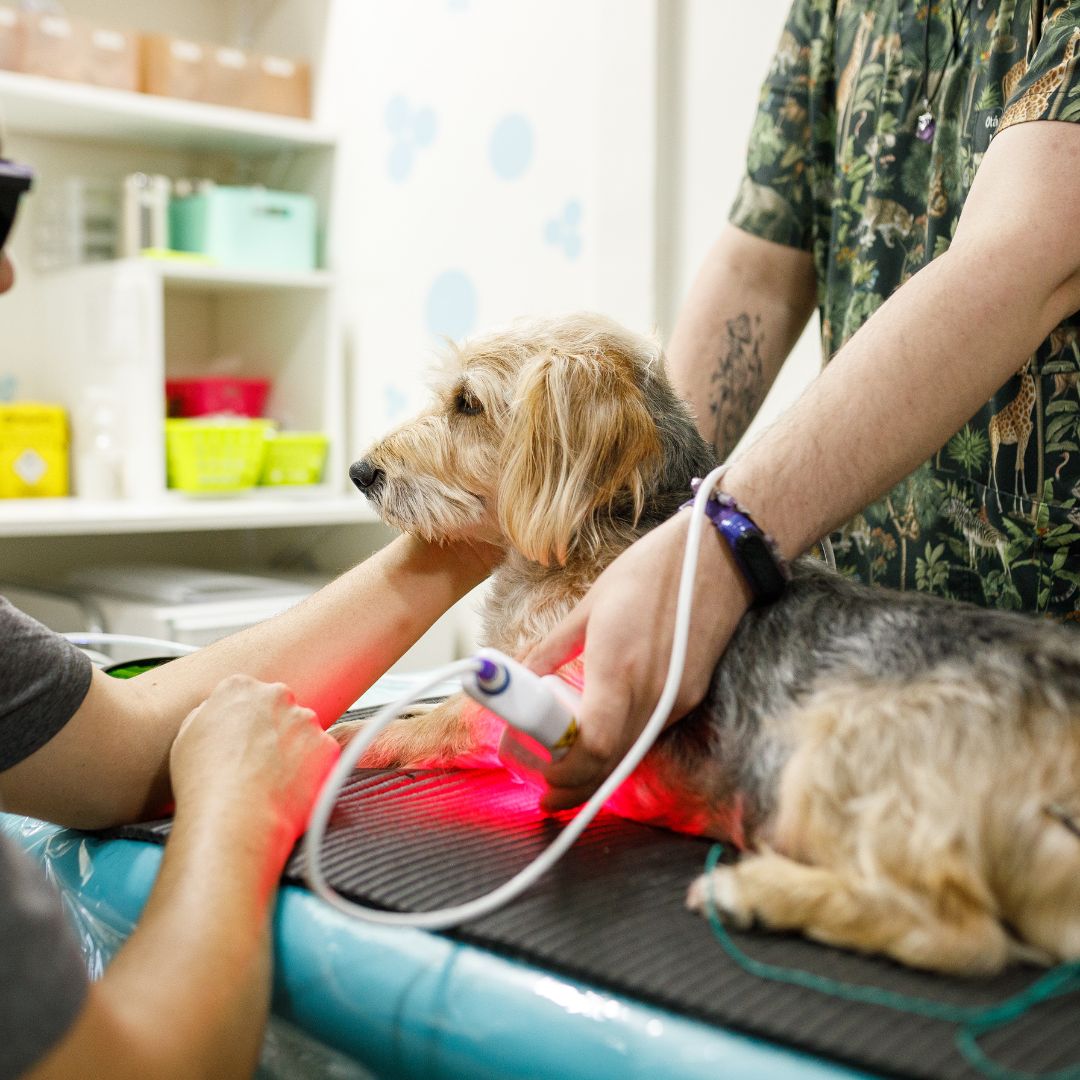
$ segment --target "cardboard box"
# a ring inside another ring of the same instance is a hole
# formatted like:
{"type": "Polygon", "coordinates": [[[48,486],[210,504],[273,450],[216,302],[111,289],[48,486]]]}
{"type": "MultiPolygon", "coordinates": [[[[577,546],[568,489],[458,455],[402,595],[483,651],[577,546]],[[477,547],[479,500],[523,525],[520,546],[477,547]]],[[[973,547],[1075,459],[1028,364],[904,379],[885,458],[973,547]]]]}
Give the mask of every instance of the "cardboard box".
{"type": "Polygon", "coordinates": [[[79,25],[73,20],[61,15],[26,12],[22,17],[24,36],[23,69],[25,73],[73,81],[81,81],[83,77],[83,47],[79,25]]]}
{"type": "Polygon", "coordinates": [[[132,32],[102,28],[83,21],[53,14],[26,12],[19,16],[20,53],[18,70],[31,74],[133,91],[139,87],[140,44],[138,35],[132,32]]]}
{"type": "Polygon", "coordinates": [[[256,58],[245,104],[250,109],[303,118],[311,118],[311,87],[310,66],[304,62],[276,56],[264,56],[256,58]]]}
{"type": "Polygon", "coordinates": [[[208,69],[207,48],[198,42],[160,34],[149,34],[142,38],[142,89],[145,93],[196,101],[205,100],[208,69]]]}
{"type": "Polygon", "coordinates": [[[95,27],[87,27],[83,36],[83,71],[82,80],[90,84],[131,91],[138,91],[140,84],[140,40],[138,35],[132,32],[95,27]]]}
{"type": "Polygon", "coordinates": [[[299,117],[309,117],[311,112],[311,77],[309,65],[303,61],[275,56],[266,56],[231,47],[214,45],[160,35],[148,35],[143,38],[142,89],[148,93],[299,117]]]}
{"type": "Polygon", "coordinates": [[[249,87],[254,78],[254,66],[252,57],[242,49],[221,46],[207,48],[206,75],[204,100],[210,103],[236,108],[246,108],[249,95],[249,87]]]}
{"type": "Polygon", "coordinates": [[[18,11],[8,5],[0,5],[0,69],[19,71],[23,69],[24,47],[24,29],[22,20],[18,11]]]}

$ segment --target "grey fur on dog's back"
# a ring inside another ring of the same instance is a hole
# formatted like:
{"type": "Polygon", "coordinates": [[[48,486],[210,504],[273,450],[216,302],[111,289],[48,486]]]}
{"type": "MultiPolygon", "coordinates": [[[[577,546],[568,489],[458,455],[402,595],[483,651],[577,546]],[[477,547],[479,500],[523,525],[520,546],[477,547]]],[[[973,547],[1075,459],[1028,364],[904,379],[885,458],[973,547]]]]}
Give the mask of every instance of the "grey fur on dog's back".
{"type": "Polygon", "coordinates": [[[929,595],[866,586],[838,574],[806,557],[796,563],[789,589],[777,604],[747,611],[716,669],[706,700],[679,724],[669,729],[658,748],[684,771],[697,773],[720,801],[739,791],[748,799],[744,811],[750,832],[774,811],[780,774],[791,752],[792,735],[785,720],[820,686],[856,680],[907,680],[945,668],[964,680],[1004,680],[1022,695],[1045,695],[1054,708],[1080,725],[1080,640],[1074,631],[1027,615],[986,609],[929,595]]]}

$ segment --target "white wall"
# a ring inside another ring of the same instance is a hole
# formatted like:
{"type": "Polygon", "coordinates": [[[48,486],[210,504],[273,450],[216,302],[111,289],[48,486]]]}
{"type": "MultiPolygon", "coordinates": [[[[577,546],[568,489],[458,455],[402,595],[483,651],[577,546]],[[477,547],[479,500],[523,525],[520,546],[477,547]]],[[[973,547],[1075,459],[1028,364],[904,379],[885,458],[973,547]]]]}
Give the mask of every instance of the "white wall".
{"type": "MultiPolygon", "coordinates": [[[[661,34],[662,123],[659,144],[662,165],[659,216],[661,233],[660,254],[662,269],[658,287],[657,318],[665,334],[669,334],[679,307],[700,264],[725,221],[743,173],[746,145],[755,114],[758,93],[783,27],[791,0],[758,0],[753,5],[737,0],[659,0],[664,25],[661,34]]],[[[821,365],[816,317],[798,344],[747,436],[749,440],[796,398],[821,365]]]]}
{"type": "Polygon", "coordinates": [[[512,0],[415,0],[402,4],[368,1],[335,4],[331,67],[323,84],[334,92],[323,100],[324,117],[344,133],[337,199],[338,228],[331,255],[341,275],[354,372],[353,454],[425,402],[424,377],[445,337],[462,338],[524,316],[589,308],[603,311],[643,331],[654,323],[655,0],[512,0]]]}
{"type": "MultiPolygon", "coordinates": [[[[570,0],[338,0],[331,8],[330,55],[322,83],[321,117],[343,132],[332,259],[341,276],[352,371],[352,455],[425,402],[424,380],[444,336],[465,337],[522,316],[587,308],[603,311],[640,330],[668,333],[696,269],[724,220],[740,179],[758,92],[787,12],[788,0],[591,0],[584,4],[570,0]]],[[[816,329],[808,331],[762,411],[769,418],[794,398],[819,365],[816,329]]]]}

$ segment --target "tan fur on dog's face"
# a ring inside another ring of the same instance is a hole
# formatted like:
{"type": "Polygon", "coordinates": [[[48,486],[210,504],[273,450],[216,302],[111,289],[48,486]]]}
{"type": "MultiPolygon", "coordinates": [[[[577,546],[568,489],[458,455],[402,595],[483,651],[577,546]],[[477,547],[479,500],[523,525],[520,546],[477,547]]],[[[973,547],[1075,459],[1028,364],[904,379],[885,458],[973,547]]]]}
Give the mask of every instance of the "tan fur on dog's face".
{"type": "Polygon", "coordinates": [[[637,520],[648,487],[661,465],[662,448],[647,389],[662,361],[659,345],[592,314],[533,322],[456,347],[437,384],[435,406],[378,442],[358,464],[382,474],[363,489],[385,521],[426,540],[474,538],[502,544],[541,564],[563,564],[576,552],[596,557],[607,544],[605,519],[620,509],[637,520]]]}

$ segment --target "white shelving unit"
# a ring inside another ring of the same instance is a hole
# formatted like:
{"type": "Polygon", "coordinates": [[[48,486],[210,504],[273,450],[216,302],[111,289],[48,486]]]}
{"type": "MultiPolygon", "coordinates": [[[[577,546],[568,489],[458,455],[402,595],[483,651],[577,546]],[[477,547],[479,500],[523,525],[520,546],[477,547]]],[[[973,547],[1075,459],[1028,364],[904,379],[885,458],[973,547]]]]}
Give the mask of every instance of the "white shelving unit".
{"type": "MultiPolygon", "coordinates": [[[[132,5],[129,0],[64,0],[67,13],[96,23],[250,47],[257,52],[306,58],[312,65],[314,119],[304,120],[0,72],[0,125],[4,155],[34,166],[40,185],[68,175],[111,181],[137,171],[311,193],[319,206],[320,269],[298,274],[230,270],[186,261],[133,259],[47,272],[34,265],[39,201],[35,193],[24,201],[11,250],[20,276],[16,290],[0,298],[0,378],[15,376],[20,398],[60,402],[77,422],[80,394],[89,385],[106,385],[124,393],[128,451],[124,498],[0,500],[0,580],[54,585],[78,567],[172,563],[213,569],[332,577],[379,547],[392,536],[348,482],[346,464],[372,436],[357,421],[360,405],[378,395],[380,384],[359,368],[356,323],[365,281],[358,269],[359,236],[367,237],[361,163],[369,159],[374,97],[362,71],[378,9],[349,0],[166,0],[132,5]],[[332,445],[322,484],[314,488],[256,489],[237,497],[185,496],[165,488],[163,433],[166,376],[209,374],[214,356],[238,355],[241,375],[266,375],[275,382],[267,412],[288,427],[328,431],[332,445]],[[346,338],[356,370],[346,379],[346,338]]],[[[461,626],[473,626],[468,599],[439,621],[402,663],[407,667],[431,667],[457,656],[461,626]]]]}
{"type": "Polygon", "coordinates": [[[12,537],[111,536],[134,533],[159,533],[246,528],[293,527],[299,522],[311,526],[372,523],[377,520],[362,496],[284,496],[275,492],[257,492],[243,500],[208,497],[197,499],[169,495],[157,500],[96,501],[79,499],[36,499],[4,500],[0,505],[0,535],[12,537]]]}
{"type": "MultiPolygon", "coordinates": [[[[81,420],[80,396],[92,387],[124,403],[122,488],[126,499],[137,504],[156,503],[166,494],[164,436],[166,378],[200,376],[220,357],[234,357],[246,374],[270,377],[273,388],[265,411],[286,430],[321,430],[329,435],[330,447],[322,485],[294,489],[298,515],[311,508],[313,494],[333,499],[344,494],[345,469],[342,361],[332,277],[324,273],[295,275],[217,270],[187,263],[152,259],[129,259],[85,265],[41,276],[35,285],[38,310],[63,312],[63,318],[42,318],[39,329],[41,347],[48,360],[35,382],[47,400],[68,403],[76,430],[81,420]]],[[[238,524],[245,523],[252,505],[248,492],[230,501],[238,524]]],[[[0,528],[7,517],[0,503],[0,528]]],[[[218,521],[227,515],[219,508],[218,521]]]]}
{"type": "MultiPolygon", "coordinates": [[[[73,421],[73,452],[85,390],[95,386],[123,402],[125,459],[121,499],[91,502],[75,493],[62,500],[0,500],[0,542],[5,537],[84,535],[350,523],[374,520],[364,500],[348,491],[343,342],[333,269],[296,273],[228,269],[186,260],[129,259],[36,273],[32,248],[36,209],[33,196],[26,200],[13,247],[21,283],[0,305],[7,344],[0,371],[16,378],[20,397],[62,403],[73,421]],[[229,498],[185,496],[166,489],[164,452],[165,378],[215,373],[226,357],[230,373],[271,378],[274,386],[266,410],[286,430],[321,430],[330,436],[330,449],[322,484],[304,488],[258,489],[229,498]]],[[[308,192],[317,197],[324,262],[333,220],[336,134],[318,122],[0,71],[0,110],[7,156],[32,162],[41,182],[71,174],[117,178],[133,170],[212,178],[308,192]]],[[[330,3],[280,0],[264,29],[268,51],[307,46],[317,76],[328,28],[330,3]]],[[[213,38],[226,33],[240,7],[231,0],[157,4],[141,14],[154,23],[142,28],[213,38]]],[[[75,13],[107,25],[130,20],[130,8],[105,0],[77,0],[75,13]]]]}

